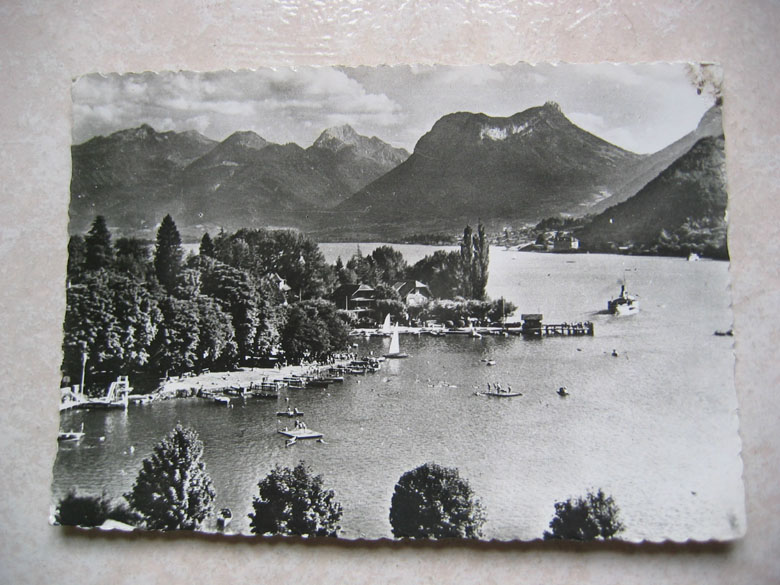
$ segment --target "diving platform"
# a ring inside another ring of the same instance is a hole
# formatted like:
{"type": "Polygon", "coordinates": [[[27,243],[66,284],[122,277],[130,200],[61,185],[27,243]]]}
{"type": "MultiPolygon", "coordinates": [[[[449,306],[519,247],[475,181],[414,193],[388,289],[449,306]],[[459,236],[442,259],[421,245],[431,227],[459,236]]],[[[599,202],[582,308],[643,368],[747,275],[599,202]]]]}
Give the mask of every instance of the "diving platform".
{"type": "Polygon", "coordinates": [[[295,429],[289,430],[286,428],[278,431],[278,433],[290,439],[302,440],[305,439],[318,439],[323,437],[323,434],[319,432],[307,429],[295,429]]]}

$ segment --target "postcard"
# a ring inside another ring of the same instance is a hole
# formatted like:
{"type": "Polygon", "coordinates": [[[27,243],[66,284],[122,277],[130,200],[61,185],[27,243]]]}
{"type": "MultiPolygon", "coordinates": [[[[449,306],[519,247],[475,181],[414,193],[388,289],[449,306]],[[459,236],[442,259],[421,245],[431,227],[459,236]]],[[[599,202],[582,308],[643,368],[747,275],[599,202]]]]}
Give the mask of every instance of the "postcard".
{"type": "Polygon", "coordinates": [[[737,539],[746,531],[734,369],[727,235],[727,189],[721,69],[712,63],[526,64],[486,66],[303,67],[230,71],[91,74],[74,79],[71,195],[58,446],[52,484],[51,523],[117,530],[185,530],[245,535],[393,539],[704,541],[737,539]]]}

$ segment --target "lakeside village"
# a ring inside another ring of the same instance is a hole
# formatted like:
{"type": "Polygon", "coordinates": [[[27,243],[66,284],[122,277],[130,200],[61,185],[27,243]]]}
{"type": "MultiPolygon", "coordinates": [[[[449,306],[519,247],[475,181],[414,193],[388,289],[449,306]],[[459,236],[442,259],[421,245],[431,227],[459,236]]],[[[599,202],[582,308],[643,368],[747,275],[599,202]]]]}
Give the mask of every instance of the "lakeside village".
{"type": "MultiPolygon", "coordinates": [[[[593,335],[593,323],[544,324],[540,314],[522,315],[519,321],[510,319],[517,308],[505,299],[486,299],[490,244],[481,224],[476,231],[466,226],[458,251],[437,251],[411,266],[391,246],[381,246],[367,256],[358,252],[345,263],[340,259],[328,266],[316,243],[298,232],[257,229],[203,236],[198,253],[185,258],[180,236],[172,217],[166,216],[159,228],[154,249],[139,239],[122,237],[113,242],[104,217],[98,215],[86,236],[73,236],[69,243],[67,302],[64,326],[61,408],[126,408],[129,403],[196,395],[228,406],[234,395],[276,399],[283,387],[325,386],[343,381],[345,375],[364,375],[378,370],[385,359],[404,356],[399,349],[399,335],[519,335],[535,337],[546,335],[593,335]],[[389,356],[359,356],[352,353],[351,336],[394,336],[389,356]]],[[[61,435],[67,440],[74,431],[61,435]]]]}

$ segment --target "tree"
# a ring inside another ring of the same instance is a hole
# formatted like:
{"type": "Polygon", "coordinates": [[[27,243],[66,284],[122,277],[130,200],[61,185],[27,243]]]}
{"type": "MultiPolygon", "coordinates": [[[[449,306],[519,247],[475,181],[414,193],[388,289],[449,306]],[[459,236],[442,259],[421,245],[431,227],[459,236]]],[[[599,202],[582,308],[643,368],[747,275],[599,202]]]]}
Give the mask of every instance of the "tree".
{"type": "Polygon", "coordinates": [[[461,263],[465,278],[463,284],[463,293],[466,298],[473,298],[473,281],[474,247],[474,236],[471,226],[467,225],[464,229],[462,240],[460,244],[460,255],[461,263]]]}
{"type": "Polygon", "coordinates": [[[215,248],[212,240],[208,232],[205,232],[201,240],[199,250],[199,254],[203,256],[212,257],[212,259],[215,255],[215,248]]]}
{"type": "Polygon", "coordinates": [[[390,510],[390,521],[394,537],[427,538],[479,538],[482,534],[482,527],[485,521],[484,510],[479,500],[475,498],[472,490],[467,481],[461,478],[457,469],[444,467],[433,463],[426,463],[402,475],[395,487],[390,510]]]}
{"type": "Polygon", "coordinates": [[[172,296],[166,296],[159,304],[162,316],[151,350],[151,361],[156,370],[160,375],[179,374],[183,372],[192,370],[198,363],[198,349],[201,344],[200,335],[200,317],[197,303],[190,299],[178,299],[172,296]]]}
{"type": "Polygon", "coordinates": [[[606,496],[600,488],[597,493],[588,492],[585,497],[572,498],[555,504],[555,515],[550,524],[550,531],[544,531],[544,539],[563,539],[584,540],[609,539],[624,530],[624,526],[619,518],[619,509],[611,496],[606,496]]]}
{"type": "Polygon", "coordinates": [[[455,251],[449,252],[442,250],[438,250],[433,254],[425,257],[419,261],[410,269],[410,277],[427,284],[435,298],[452,298],[463,295],[463,287],[467,277],[462,267],[461,255],[455,251]]]}
{"type": "Polygon", "coordinates": [[[489,256],[489,244],[484,226],[480,221],[476,235],[470,226],[465,226],[463,237],[460,244],[460,257],[464,280],[462,288],[463,297],[481,300],[485,299],[488,276],[489,256]]]}
{"type": "Polygon", "coordinates": [[[396,282],[400,281],[405,279],[408,266],[401,252],[387,245],[375,248],[371,255],[378,277],[378,282],[391,286],[396,282]]]}
{"type": "Polygon", "coordinates": [[[55,521],[57,525],[91,527],[102,525],[106,520],[110,519],[132,525],[136,524],[141,519],[123,502],[116,502],[109,498],[105,492],[101,496],[87,495],[80,495],[72,488],[58,503],[55,513],[55,521]]]}
{"type": "Polygon", "coordinates": [[[170,292],[175,288],[181,266],[183,254],[180,235],[172,217],[168,213],[163,220],[157,233],[154,261],[155,273],[160,283],[170,292]]]}
{"type": "Polygon", "coordinates": [[[259,495],[253,499],[254,513],[249,514],[251,531],[255,534],[268,535],[275,534],[309,536],[336,536],[340,529],[339,523],[343,513],[343,507],[335,499],[333,490],[323,488],[323,479],[321,475],[313,476],[310,469],[302,461],[293,469],[277,465],[267,476],[258,483],[259,495]]]}
{"type": "Polygon", "coordinates": [[[475,237],[473,237],[474,255],[471,273],[472,298],[480,300],[484,300],[486,296],[486,288],[488,280],[489,254],[489,244],[484,225],[480,223],[475,237]]]}
{"type": "Polygon", "coordinates": [[[141,284],[130,278],[111,270],[99,270],[86,273],[80,283],[70,286],[67,291],[63,346],[63,373],[74,378],[79,376],[82,368],[82,352],[86,351],[89,357],[88,365],[91,375],[100,370],[128,374],[133,370],[143,367],[149,362],[152,342],[157,334],[161,315],[156,301],[141,284]]]}
{"type": "Polygon", "coordinates": [[[88,270],[97,270],[110,267],[113,261],[113,248],[111,242],[111,236],[106,224],[104,216],[98,215],[95,219],[89,232],[85,239],[86,256],[85,261],[85,268],[88,270]]]}
{"type": "Polygon", "coordinates": [[[195,431],[177,424],[173,431],[155,447],[151,456],[143,460],[142,466],[132,490],[125,495],[125,499],[141,516],[146,527],[155,530],[194,530],[199,528],[204,520],[213,512],[215,495],[211,479],[202,460],[203,446],[195,431]]]}

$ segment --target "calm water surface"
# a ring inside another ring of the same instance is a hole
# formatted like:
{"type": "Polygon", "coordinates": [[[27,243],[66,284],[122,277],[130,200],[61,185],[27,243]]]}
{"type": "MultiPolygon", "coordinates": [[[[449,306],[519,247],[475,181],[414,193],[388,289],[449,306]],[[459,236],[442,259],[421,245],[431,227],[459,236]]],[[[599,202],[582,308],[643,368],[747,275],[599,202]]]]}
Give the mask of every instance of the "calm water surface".
{"type": "MultiPolygon", "coordinates": [[[[85,423],[86,438],[79,444],[61,444],[54,469],[54,501],[71,488],[117,496],[131,488],[144,456],[178,421],[196,429],[205,445],[204,457],[218,494],[217,506],[234,510],[233,530],[246,531],[257,483],[275,463],[291,466],[304,459],[337,494],[344,507],[343,535],[349,538],[391,537],[388,513],[394,485],[402,473],[426,461],[457,467],[482,500],[487,512],[486,537],[501,539],[537,539],[548,526],[557,501],[600,487],[613,496],[621,509],[627,540],[702,539],[731,537],[744,523],[731,338],[713,336],[714,329],[729,329],[728,265],[722,262],[600,255],[549,255],[492,249],[488,292],[491,297],[505,296],[526,312],[542,312],[547,322],[594,321],[595,337],[530,339],[402,336],[402,349],[412,357],[386,363],[377,374],[352,378],[326,389],[289,390],[290,404],[306,412],[306,425],[325,434],[325,443],[304,442],[287,449],[278,429],[275,413],[284,403],[249,398],[229,410],[196,398],[132,406],[126,412],[64,412],[61,427],[68,430],[85,423]],[[608,299],[617,293],[622,276],[641,300],[641,312],[626,318],[603,314],[608,299]],[[510,399],[492,399],[473,395],[488,382],[506,384],[525,395],[510,399]],[[572,395],[562,400],[554,391],[566,385],[572,395]],[[495,367],[485,366],[482,357],[496,360],[495,367]]],[[[346,259],[355,251],[355,244],[323,244],[327,260],[346,259]]],[[[360,353],[387,351],[387,339],[358,340],[360,353]]],[[[433,249],[421,246],[397,246],[412,263],[433,249]]],[[[361,245],[364,254],[375,245],[361,245]]]]}

